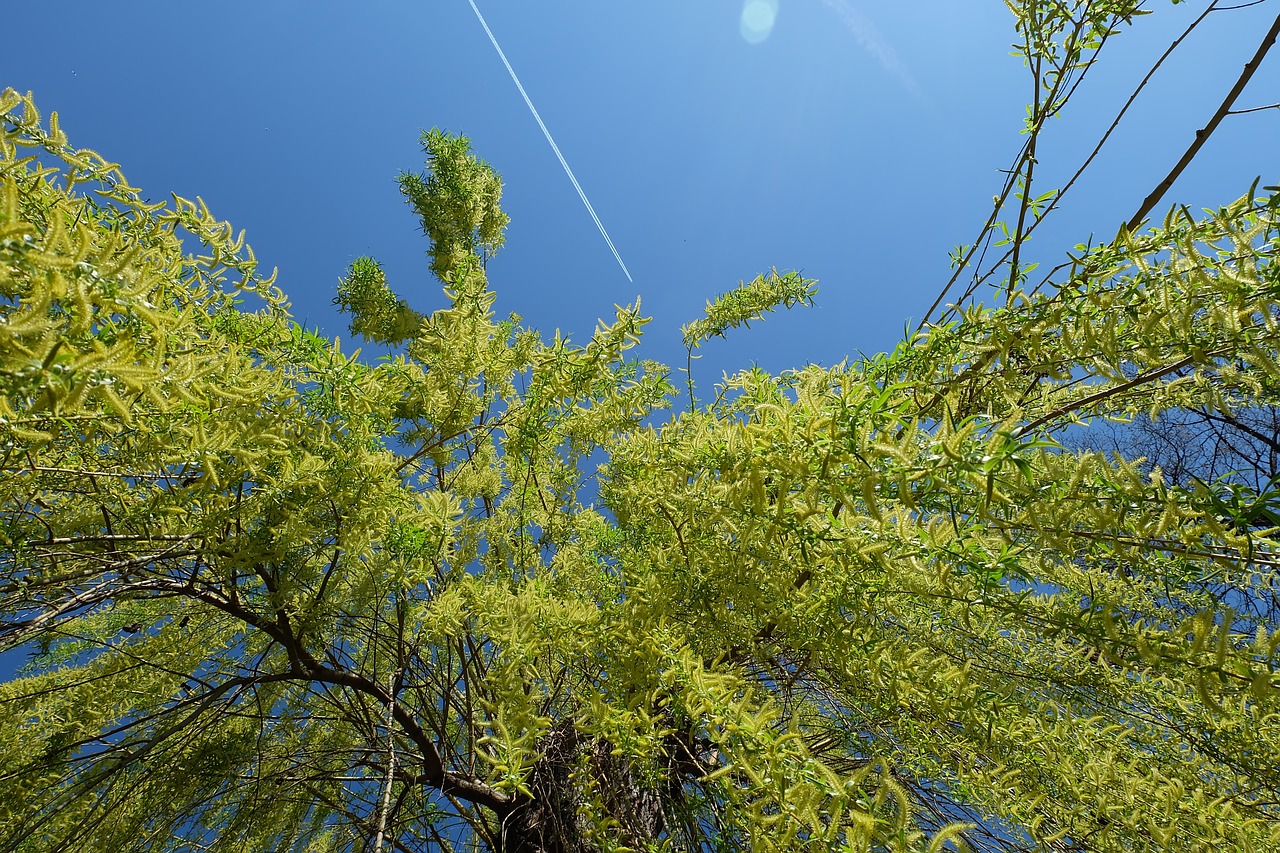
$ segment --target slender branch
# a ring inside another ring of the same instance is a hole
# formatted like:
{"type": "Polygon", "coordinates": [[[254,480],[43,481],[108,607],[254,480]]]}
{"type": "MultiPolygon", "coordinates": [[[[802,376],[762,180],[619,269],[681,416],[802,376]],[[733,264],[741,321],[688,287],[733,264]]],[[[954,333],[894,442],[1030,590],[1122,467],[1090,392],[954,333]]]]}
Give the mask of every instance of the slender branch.
{"type": "Polygon", "coordinates": [[[69,537],[54,537],[29,541],[28,545],[39,546],[90,543],[119,542],[184,542],[199,538],[197,534],[151,535],[114,534],[114,535],[104,534],[100,535],[69,537]]]}
{"type": "Polygon", "coordinates": [[[1019,209],[1018,219],[1014,234],[1014,241],[1011,251],[1010,271],[1006,297],[1011,303],[1017,287],[1017,283],[1021,249],[1028,235],[1025,226],[1026,215],[1030,204],[1034,171],[1036,163],[1036,144],[1039,133],[1039,122],[1037,129],[1029,141],[1026,163],[1026,169],[1019,209]]]}
{"type": "Polygon", "coordinates": [[[34,465],[27,468],[20,468],[12,471],[12,476],[23,476],[29,472],[40,473],[62,473],[91,478],[119,478],[141,480],[161,480],[178,479],[172,474],[115,472],[87,469],[34,465]]]}
{"type": "MultiPolygon", "coordinates": [[[[1016,432],[1015,437],[1027,435],[1045,424],[1071,413],[1177,371],[1189,366],[1195,362],[1194,356],[1187,356],[1174,363],[1153,369],[1143,373],[1126,382],[1109,387],[1062,406],[1019,428],[1016,432]]],[[[1206,354],[1210,357],[1215,357],[1223,353],[1218,352],[1206,354]]]]}
{"type": "Polygon", "coordinates": [[[1280,103],[1273,103],[1265,105],[1251,108],[1236,110],[1230,110],[1227,115],[1241,115],[1272,109],[1280,109],[1280,103]]]}
{"type": "MultiPolygon", "coordinates": [[[[1037,142],[1046,117],[1046,107],[1052,107],[1052,100],[1061,81],[1054,85],[1054,94],[1050,94],[1050,103],[1042,106],[1040,93],[1041,87],[1042,57],[1038,56],[1030,63],[1033,80],[1033,99],[1035,112],[1029,138],[1027,143],[1025,160],[1026,168],[1022,183],[1022,189],[1018,217],[1011,249],[1012,254],[1007,292],[1007,299],[1011,302],[1017,285],[1018,271],[1021,250],[1025,237],[1025,220],[1030,202],[1036,157],[1037,142]]],[[[1032,29],[1028,26],[1025,47],[1027,58],[1033,56],[1030,35],[1032,29]]]]}
{"type": "Polygon", "coordinates": [[[1280,15],[1277,15],[1254,55],[1249,61],[1217,110],[1206,125],[1196,133],[1193,141],[1173,168],[1146,198],[1125,226],[1130,233],[1136,232],[1147,216],[1155,207],[1194,158],[1221,122],[1230,112],[1233,105],[1253,76],[1280,33],[1280,15]]]}
{"type": "Polygon", "coordinates": [[[689,400],[689,410],[691,414],[696,411],[697,405],[694,390],[694,383],[692,377],[692,352],[693,346],[688,346],[687,353],[686,375],[689,400]]]}
{"type": "Polygon", "coordinates": [[[374,848],[375,853],[381,853],[383,848],[386,829],[387,818],[390,807],[390,798],[394,781],[395,765],[395,743],[393,730],[395,703],[395,682],[398,678],[393,675],[389,680],[387,713],[388,764],[374,848]]]}

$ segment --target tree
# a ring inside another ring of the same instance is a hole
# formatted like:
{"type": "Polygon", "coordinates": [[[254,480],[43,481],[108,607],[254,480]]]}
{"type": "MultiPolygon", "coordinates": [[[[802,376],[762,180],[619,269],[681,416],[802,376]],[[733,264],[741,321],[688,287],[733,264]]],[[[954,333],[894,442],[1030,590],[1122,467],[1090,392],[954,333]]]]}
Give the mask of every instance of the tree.
{"type": "MultiPolygon", "coordinates": [[[[1032,196],[1036,138],[1100,48],[1142,4],[1025,2],[1014,9],[1037,91],[1015,177],[973,246],[1007,231],[1006,255],[984,269],[975,250],[957,253],[957,276],[973,274],[971,292],[885,355],[775,375],[752,369],[725,380],[708,403],[660,415],[677,397],[665,366],[629,358],[645,321],[635,304],[580,345],[495,318],[483,262],[502,244],[501,181],[458,137],[426,133],[427,174],[401,176],[401,188],[432,242],[432,267],[445,286],[444,308],[422,315],[397,296],[374,259],[355,261],[337,293],[355,332],[397,353],[374,365],[295,324],[271,278],[259,275],[251,250],[197,200],[152,206],[100,155],[71,148],[53,116],[45,127],[30,97],[2,94],[0,229],[0,640],[34,650],[24,673],[0,687],[0,850],[424,850],[1112,850],[1273,849],[1280,841],[1280,628],[1271,612],[1244,606],[1274,593],[1277,528],[1231,517],[1213,486],[1170,479],[1119,454],[1064,448],[1064,438],[1094,422],[1199,410],[1229,418],[1279,403],[1280,198],[1272,187],[1197,218],[1181,207],[1144,231],[1145,215],[1030,288],[1026,239],[1063,193],[1032,196]],[[1000,274],[995,308],[968,298],[1000,274]],[[181,228],[204,252],[184,255],[181,228]]],[[[683,332],[690,351],[774,308],[811,301],[813,282],[773,271],[718,298],[683,332]]]]}

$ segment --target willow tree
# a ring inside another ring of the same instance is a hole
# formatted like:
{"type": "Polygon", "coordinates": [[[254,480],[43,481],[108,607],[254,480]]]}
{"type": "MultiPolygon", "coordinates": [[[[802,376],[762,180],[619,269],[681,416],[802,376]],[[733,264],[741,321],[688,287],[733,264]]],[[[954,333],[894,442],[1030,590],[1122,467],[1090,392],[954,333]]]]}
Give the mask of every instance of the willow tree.
{"type": "MultiPolygon", "coordinates": [[[[1064,449],[1062,437],[1096,422],[1195,410],[1230,414],[1280,403],[1279,196],[1256,191],[1201,217],[1178,208],[1149,228],[1144,210],[1108,244],[1083,248],[1034,287],[1026,240],[1063,192],[1034,195],[1035,139],[1134,4],[1016,5],[1024,55],[1037,84],[1023,153],[975,246],[1003,231],[1007,255],[984,268],[976,251],[959,251],[955,282],[971,274],[971,290],[888,353],[831,367],[728,377],[703,406],[679,399],[663,366],[630,357],[645,320],[628,306],[581,346],[495,317],[484,263],[502,244],[501,179],[458,138],[426,134],[427,172],[402,175],[401,188],[429,238],[444,307],[422,314],[398,296],[373,258],[353,262],[337,294],[354,331],[397,353],[375,365],[298,326],[246,245],[198,201],[151,205],[100,155],[70,146],[53,115],[45,126],[29,97],[3,93],[0,153],[0,640],[30,653],[24,670],[0,688],[0,850],[650,850],[1268,850],[1280,845],[1280,627],[1263,607],[1278,581],[1270,496],[1171,481],[1132,457],[1064,449]],[[989,280],[998,298],[986,308],[969,299],[989,280]]],[[[778,307],[810,302],[813,282],[775,271],[719,297],[683,331],[689,351],[778,307]]]]}

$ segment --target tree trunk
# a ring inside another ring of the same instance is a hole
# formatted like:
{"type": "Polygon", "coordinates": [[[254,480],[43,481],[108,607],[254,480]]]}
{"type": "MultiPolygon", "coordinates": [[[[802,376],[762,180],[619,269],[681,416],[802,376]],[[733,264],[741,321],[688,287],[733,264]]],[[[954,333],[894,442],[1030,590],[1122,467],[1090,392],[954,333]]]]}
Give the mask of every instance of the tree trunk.
{"type": "Polygon", "coordinates": [[[661,793],[637,780],[624,759],[613,755],[611,744],[601,739],[584,739],[569,720],[557,724],[540,742],[542,754],[531,772],[528,785],[534,797],[511,812],[503,821],[498,853],[597,853],[601,846],[591,838],[602,822],[610,824],[605,832],[633,849],[641,849],[646,841],[656,840],[664,825],[661,793]],[[603,807],[604,815],[593,815],[591,811],[603,807]],[[583,786],[594,787],[594,797],[583,786]]]}

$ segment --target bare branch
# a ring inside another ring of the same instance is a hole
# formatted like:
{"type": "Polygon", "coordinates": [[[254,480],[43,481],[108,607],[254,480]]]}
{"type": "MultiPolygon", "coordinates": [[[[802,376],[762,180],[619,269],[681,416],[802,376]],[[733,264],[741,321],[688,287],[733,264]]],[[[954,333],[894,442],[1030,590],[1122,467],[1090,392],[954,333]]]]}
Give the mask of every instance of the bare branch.
{"type": "Polygon", "coordinates": [[[1151,212],[1198,153],[1222,121],[1230,112],[1233,105],[1253,76],[1280,33],[1280,15],[1277,15],[1252,58],[1246,64],[1243,70],[1217,110],[1203,128],[1196,132],[1194,140],[1173,168],[1146,198],[1125,226],[1130,233],[1138,231],[1147,215],[1151,212]]]}

